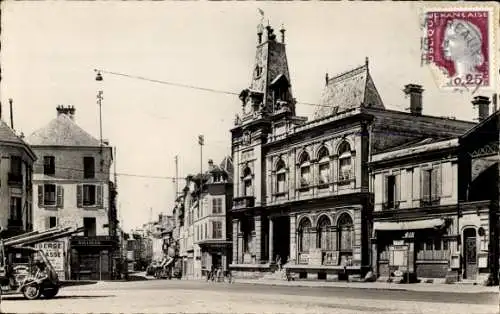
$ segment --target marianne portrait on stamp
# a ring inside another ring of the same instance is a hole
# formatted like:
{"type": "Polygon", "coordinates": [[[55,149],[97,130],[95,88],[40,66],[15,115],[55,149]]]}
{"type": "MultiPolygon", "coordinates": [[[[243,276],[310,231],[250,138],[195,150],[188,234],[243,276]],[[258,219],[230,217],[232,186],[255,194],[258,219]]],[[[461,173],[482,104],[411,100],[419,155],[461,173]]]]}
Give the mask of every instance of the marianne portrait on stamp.
{"type": "Polygon", "coordinates": [[[458,77],[465,79],[481,73],[478,68],[486,61],[482,52],[483,40],[480,29],[475,25],[468,21],[460,19],[453,19],[448,22],[446,27],[442,44],[442,48],[444,59],[454,62],[455,73],[454,77],[458,77]]]}

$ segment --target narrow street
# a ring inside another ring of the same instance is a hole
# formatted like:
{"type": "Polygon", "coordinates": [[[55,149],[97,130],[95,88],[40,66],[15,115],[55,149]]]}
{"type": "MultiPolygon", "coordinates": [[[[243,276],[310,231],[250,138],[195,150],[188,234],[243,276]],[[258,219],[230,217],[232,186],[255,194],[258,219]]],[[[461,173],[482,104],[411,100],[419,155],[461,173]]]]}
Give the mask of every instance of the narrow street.
{"type": "Polygon", "coordinates": [[[454,313],[480,314],[498,313],[498,293],[453,293],[395,290],[374,290],[350,288],[272,286],[236,283],[232,284],[222,283],[209,283],[202,281],[156,280],[129,282],[106,282],[93,285],[69,287],[62,290],[55,299],[49,300],[26,301],[20,296],[5,296],[1,308],[2,312],[15,313],[32,313],[36,312],[51,313],[110,313],[232,313],[332,313],[347,314],[362,313],[433,314],[454,313]]]}

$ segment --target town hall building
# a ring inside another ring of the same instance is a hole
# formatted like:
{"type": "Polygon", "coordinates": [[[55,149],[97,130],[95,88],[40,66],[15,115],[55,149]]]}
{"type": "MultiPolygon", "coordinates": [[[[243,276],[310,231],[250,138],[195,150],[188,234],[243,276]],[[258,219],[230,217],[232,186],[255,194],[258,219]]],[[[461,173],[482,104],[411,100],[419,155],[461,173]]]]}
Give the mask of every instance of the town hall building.
{"type": "Polygon", "coordinates": [[[472,122],[424,115],[422,99],[423,87],[415,84],[407,84],[404,90],[410,99],[410,113],[386,109],[370,74],[368,59],[360,66],[331,77],[327,75],[322,99],[312,121],[296,115],[296,107],[285,47],[285,30],[281,29],[279,39],[272,27],[259,25],[255,62],[250,86],[239,94],[242,111],[236,118],[232,133],[232,157],[234,166],[233,205],[229,213],[232,223],[232,261],[230,268],[236,277],[260,277],[276,269],[276,264],[282,263],[294,277],[324,279],[335,276],[344,270],[353,275],[364,275],[372,266],[371,238],[374,201],[370,188],[368,162],[372,154],[425,138],[445,139],[461,135],[474,126],[472,122]]]}

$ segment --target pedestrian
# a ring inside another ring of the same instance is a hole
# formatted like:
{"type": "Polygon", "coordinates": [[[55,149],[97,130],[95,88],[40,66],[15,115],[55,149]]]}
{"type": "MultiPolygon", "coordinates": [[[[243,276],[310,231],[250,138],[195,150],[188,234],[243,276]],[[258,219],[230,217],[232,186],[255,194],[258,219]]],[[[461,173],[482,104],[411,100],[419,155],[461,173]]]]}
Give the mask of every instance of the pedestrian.
{"type": "Polygon", "coordinates": [[[276,263],[278,267],[278,270],[281,271],[281,259],[280,255],[277,255],[276,259],[276,263]]]}
{"type": "Polygon", "coordinates": [[[217,270],[217,282],[220,282],[221,278],[221,273],[222,271],[220,267],[218,267],[217,270]]]}

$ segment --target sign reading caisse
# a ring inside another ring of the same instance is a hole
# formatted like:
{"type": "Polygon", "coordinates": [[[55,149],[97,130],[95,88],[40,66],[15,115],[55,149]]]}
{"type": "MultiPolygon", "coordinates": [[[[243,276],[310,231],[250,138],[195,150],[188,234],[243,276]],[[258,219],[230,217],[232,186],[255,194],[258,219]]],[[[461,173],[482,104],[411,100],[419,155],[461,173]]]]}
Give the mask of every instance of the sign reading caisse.
{"type": "Polygon", "coordinates": [[[64,241],[51,241],[49,242],[45,242],[36,244],[35,247],[42,250],[58,275],[60,280],[64,280],[65,269],[64,246],[64,241]]]}

